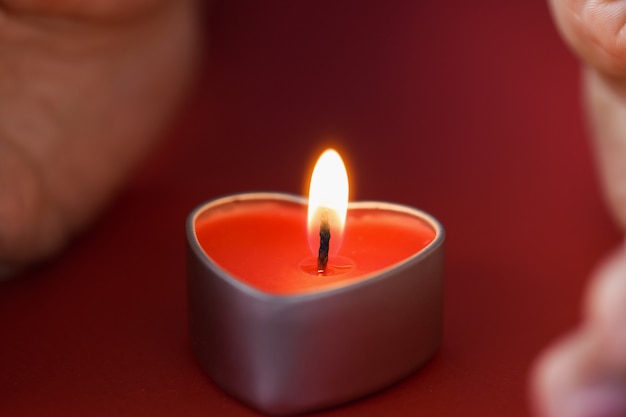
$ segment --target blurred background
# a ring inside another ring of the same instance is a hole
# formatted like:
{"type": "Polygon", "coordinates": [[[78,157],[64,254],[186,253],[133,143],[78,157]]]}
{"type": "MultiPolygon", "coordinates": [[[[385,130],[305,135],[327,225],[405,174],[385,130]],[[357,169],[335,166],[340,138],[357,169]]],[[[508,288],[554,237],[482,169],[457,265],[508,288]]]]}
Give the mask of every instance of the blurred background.
{"type": "Polygon", "coordinates": [[[223,393],[199,370],[188,347],[185,296],[185,217],[197,205],[216,196],[245,191],[278,191],[303,194],[314,158],[327,146],[337,147],[348,164],[353,199],[391,201],[419,207],[435,215],[447,230],[445,341],[438,355],[421,371],[382,392],[351,404],[318,414],[330,416],[428,415],[527,416],[527,374],[536,355],[559,335],[576,324],[586,278],[601,256],[620,240],[605,210],[597,184],[580,101],[578,64],[557,35],[544,1],[450,0],[437,2],[397,1],[276,1],[216,0],[208,10],[204,64],[196,89],[166,141],[95,227],[72,246],[62,257],[0,287],[0,415],[178,415],[253,416],[257,414],[223,393]]]}

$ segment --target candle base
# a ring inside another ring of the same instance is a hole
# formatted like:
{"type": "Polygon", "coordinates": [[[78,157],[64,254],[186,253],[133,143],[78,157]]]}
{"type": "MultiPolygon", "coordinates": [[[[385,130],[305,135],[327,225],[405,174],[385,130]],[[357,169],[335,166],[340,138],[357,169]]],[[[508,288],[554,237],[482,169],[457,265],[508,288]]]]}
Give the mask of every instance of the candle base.
{"type": "MultiPolygon", "coordinates": [[[[401,211],[418,217],[435,230],[435,239],[422,250],[401,263],[365,279],[324,290],[292,295],[273,295],[256,289],[234,278],[219,267],[204,253],[195,236],[196,218],[212,204],[220,204],[220,199],[198,208],[190,215],[187,226],[188,238],[188,288],[191,342],[194,353],[200,365],[214,381],[226,391],[261,412],[274,415],[293,415],[338,405],[377,391],[405,377],[423,365],[439,349],[442,333],[444,230],[434,218],[418,210],[382,203],[359,203],[351,205],[351,209],[362,207],[401,211]]],[[[244,198],[270,198],[301,202],[300,198],[278,194],[257,194],[244,198]]]]}

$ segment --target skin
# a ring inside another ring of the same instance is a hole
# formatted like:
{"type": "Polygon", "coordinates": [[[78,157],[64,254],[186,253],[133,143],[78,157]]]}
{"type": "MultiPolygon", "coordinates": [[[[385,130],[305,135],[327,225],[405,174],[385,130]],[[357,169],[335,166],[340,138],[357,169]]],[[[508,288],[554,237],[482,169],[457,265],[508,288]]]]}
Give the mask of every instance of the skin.
{"type": "MultiPolygon", "coordinates": [[[[579,327],[545,352],[536,365],[531,384],[536,414],[543,417],[626,417],[626,244],[614,251],[592,275],[587,293],[583,321],[579,327]]],[[[581,60],[583,67],[583,88],[598,166],[607,202],[618,224],[626,232],[626,0],[549,0],[554,19],[564,39],[581,60]]]]}
{"type": "MultiPolygon", "coordinates": [[[[155,144],[185,91],[194,67],[197,44],[194,0],[0,0],[0,278],[24,266],[55,254],[110,201],[134,167],[155,144]]],[[[543,417],[597,417],[626,416],[626,247],[619,247],[593,274],[588,292],[583,323],[544,354],[535,367],[531,384],[536,414],[543,417]]],[[[550,0],[555,21],[565,40],[584,63],[583,83],[600,173],[608,203],[619,225],[626,230],[626,0],[550,0]]]]}
{"type": "Polygon", "coordinates": [[[138,163],[156,143],[185,93],[195,66],[197,42],[195,0],[0,0],[0,277],[9,275],[17,269],[55,254],[105,207],[138,163]]]}

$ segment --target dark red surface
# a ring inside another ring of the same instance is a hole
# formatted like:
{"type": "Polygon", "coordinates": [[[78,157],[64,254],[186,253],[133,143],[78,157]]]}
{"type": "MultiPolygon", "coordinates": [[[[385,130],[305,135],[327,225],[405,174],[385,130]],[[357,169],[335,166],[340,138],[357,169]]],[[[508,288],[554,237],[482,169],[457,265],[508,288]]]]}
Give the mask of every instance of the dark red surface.
{"type": "Polygon", "coordinates": [[[227,0],[215,3],[211,18],[210,68],[164,149],[163,156],[139,177],[95,226],[58,259],[0,287],[0,415],[5,416],[160,416],[253,416],[257,414],[224,394],[196,367],[187,338],[185,287],[184,219],[196,204],[222,194],[258,189],[299,193],[304,189],[303,174],[331,134],[350,166],[356,198],[393,201],[426,209],[440,219],[448,231],[447,252],[445,342],[438,356],[420,372],[380,393],[318,415],[331,416],[527,416],[527,374],[534,357],[550,341],[577,321],[581,294],[590,269],[619,238],[601,203],[579,103],[577,63],[558,38],[543,1],[462,1],[260,2],[227,0]]]}

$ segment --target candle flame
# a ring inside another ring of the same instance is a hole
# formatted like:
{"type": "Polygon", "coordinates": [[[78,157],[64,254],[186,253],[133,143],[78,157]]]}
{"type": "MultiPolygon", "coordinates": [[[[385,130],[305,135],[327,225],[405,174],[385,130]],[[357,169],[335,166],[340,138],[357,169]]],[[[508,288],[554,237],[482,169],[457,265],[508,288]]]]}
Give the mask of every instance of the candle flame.
{"type": "Polygon", "coordinates": [[[334,149],[328,149],[319,157],[312,174],[309,192],[308,219],[308,241],[312,252],[317,255],[320,244],[320,227],[322,216],[326,217],[330,226],[330,254],[337,255],[342,242],[348,203],[349,189],[347,172],[344,164],[339,154],[334,149]]]}

